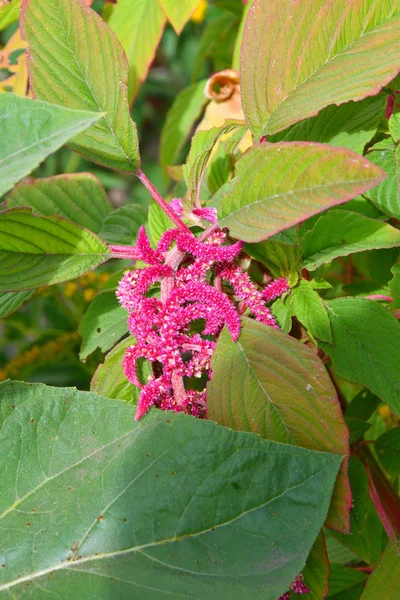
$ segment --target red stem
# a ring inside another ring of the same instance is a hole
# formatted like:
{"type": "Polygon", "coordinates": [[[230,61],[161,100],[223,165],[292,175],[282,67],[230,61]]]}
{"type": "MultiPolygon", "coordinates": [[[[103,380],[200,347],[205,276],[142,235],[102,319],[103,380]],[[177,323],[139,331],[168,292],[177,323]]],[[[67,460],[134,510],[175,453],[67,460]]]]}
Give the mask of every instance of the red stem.
{"type": "Polygon", "coordinates": [[[397,537],[395,532],[389,519],[383,506],[378,493],[368,464],[365,464],[365,468],[367,473],[368,479],[369,494],[380,519],[385,530],[388,536],[389,540],[396,541],[397,537]]]}
{"type": "Polygon", "coordinates": [[[182,231],[191,233],[190,229],[187,227],[175,213],[168,204],[162,197],[140,168],[136,174],[139,179],[149,192],[154,200],[177,227],[178,229],[182,231]]]}
{"type": "Polygon", "coordinates": [[[131,260],[136,260],[140,259],[139,252],[135,246],[123,245],[109,245],[109,249],[111,253],[111,258],[117,258],[131,260]]]}

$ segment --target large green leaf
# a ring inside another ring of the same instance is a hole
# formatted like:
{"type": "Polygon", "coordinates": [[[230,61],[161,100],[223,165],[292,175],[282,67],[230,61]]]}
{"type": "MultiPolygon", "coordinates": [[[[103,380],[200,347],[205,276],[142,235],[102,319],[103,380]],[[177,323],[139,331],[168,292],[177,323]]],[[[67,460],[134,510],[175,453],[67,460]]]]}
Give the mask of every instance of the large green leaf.
{"type": "Polygon", "coordinates": [[[272,145],[263,143],[253,147],[246,152],[237,163],[236,176],[219,190],[215,199],[215,203],[219,202],[219,225],[228,227],[232,236],[250,242],[258,242],[294,225],[332,206],[343,203],[360,193],[378,184],[385,176],[383,171],[349,150],[334,148],[322,144],[295,142],[289,143],[282,142],[272,145]]]}
{"type": "Polygon", "coordinates": [[[131,102],[137,94],[141,84],[146,78],[150,65],[154,58],[156,50],[162,35],[166,20],[162,10],[157,0],[135,0],[134,5],[131,0],[120,0],[114,8],[108,21],[109,25],[116,35],[123,46],[129,62],[128,95],[131,102]]]}
{"type": "Polygon", "coordinates": [[[394,541],[389,544],[384,553],[378,566],[370,576],[360,600],[377,600],[378,598],[396,600],[400,600],[400,588],[399,584],[400,572],[400,541],[394,541]]]}
{"type": "Polygon", "coordinates": [[[10,0],[10,3],[3,3],[0,7],[0,31],[4,29],[14,22],[18,20],[21,3],[22,0],[10,0]]]}
{"type": "Polygon", "coordinates": [[[177,33],[180,34],[183,28],[200,2],[200,0],[179,0],[179,3],[175,0],[158,0],[160,6],[177,33]]]}
{"type": "Polygon", "coordinates": [[[301,238],[302,260],[302,266],[310,270],[315,270],[322,264],[329,262],[340,256],[346,256],[350,254],[367,250],[387,248],[400,246],[400,231],[394,227],[381,221],[369,218],[363,215],[344,210],[331,210],[318,219],[313,228],[306,232],[301,238]]]}
{"type": "Polygon", "coordinates": [[[363,154],[365,146],[373,137],[384,114],[387,103],[387,96],[382,94],[376,97],[366,99],[360,102],[349,102],[340,106],[331,105],[324,109],[316,116],[294,125],[289,129],[274,136],[270,141],[306,141],[324,143],[337,147],[345,147],[359,154],[363,154]]]}
{"type": "MultiPolygon", "coordinates": [[[[348,435],[335,390],[322,363],[312,350],[291,337],[263,324],[243,317],[241,335],[235,344],[226,330],[220,336],[212,361],[213,378],[208,384],[207,401],[207,413],[209,418],[232,429],[256,433],[265,438],[289,444],[294,444],[315,450],[327,451],[343,455],[348,454],[348,435]]],[[[346,530],[350,498],[347,474],[343,468],[334,500],[336,526],[346,530]]]]}
{"type": "Polygon", "coordinates": [[[86,359],[98,346],[104,353],[113,346],[128,332],[127,321],[127,310],[121,307],[116,298],[115,291],[109,290],[98,294],[91,303],[82,319],[78,330],[82,338],[82,344],[80,354],[80,359],[86,359]]]}
{"type": "Polygon", "coordinates": [[[138,205],[130,204],[117,209],[107,216],[103,222],[101,230],[99,234],[102,239],[111,244],[135,245],[137,236],[140,226],[146,224],[148,210],[144,206],[138,205]]]}
{"type": "Polygon", "coordinates": [[[30,207],[35,214],[46,216],[60,215],[98,234],[104,219],[111,211],[112,207],[102,186],[96,177],[89,173],[80,173],[71,175],[61,175],[44,179],[38,179],[32,183],[19,185],[10,193],[6,200],[7,208],[20,207],[30,207]]]}
{"type": "Polygon", "coordinates": [[[332,534],[335,538],[354,552],[364,561],[368,564],[376,565],[383,550],[387,542],[387,536],[369,494],[367,473],[363,464],[356,457],[351,457],[349,463],[349,473],[353,500],[351,514],[351,521],[350,534],[346,535],[333,531],[332,534]]]}
{"type": "Polygon", "coordinates": [[[77,277],[106,261],[110,255],[108,248],[95,234],[74,224],[60,217],[40,217],[32,214],[30,209],[11,209],[0,214],[0,291],[20,291],[61,282],[77,277]]]}
{"type": "Polygon", "coordinates": [[[388,403],[394,412],[400,415],[400,380],[399,375],[400,353],[400,325],[394,316],[387,310],[377,303],[369,300],[356,298],[340,298],[327,303],[332,329],[334,345],[321,343],[325,352],[331,356],[335,370],[338,375],[355,383],[363,384],[379,397],[388,403]]]}
{"type": "Polygon", "coordinates": [[[2,532],[2,565],[0,572],[0,597],[21,596],[37,600],[48,594],[67,598],[115,598],[131,600],[133,594],[144,600],[187,597],[199,600],[237,600],[247,597],[257,600],[276,600],[301,570],[326,515],[333,485],[343,457],[265,441],[252,434],[236,432],[186,415],[154,411],[138,423],[134,421],[134,406],[78,390],[8,382],[1,386],[0,456],[2,477],[0,500],[0,524],[2,532]]]}
{"type": "Polygon", "coordinates": [[[25,0],[22,11],[21,28],[24,38],[28,43],[28,65],[31,86],[36,97],[72,108],[101,111],[107,114],[86,132],[76,137],[70,145],[86,157],[107,167],[134,173],[139,168],[139,153],[136,126],[130,118],[127,94],[128,65],[120,43],[100,16],[80,0],[25,0]]]}
{"type": "Polygon", "coordinates": [[[368,197],[381,211],[390,216],[400,219],[400,198],[399,175],[399,167],[400,149],[393,144],[389,144],[384,148],[373,150],[368,155],[369,160],[384,170],[389,175],[381,184],[367,193],[368,197]]]}
{"type": "Polygon", "coordinates": [[[11,189],[13,185],[39,165],[45,158],[63,145],[72,137],[88,128],[100,118],[102,114],[78,110],[70,110],[59,106],[20,97],[10,93],[1,93],[0,98],[0,196],[11,189]]]}
{"type": "Polygon", "coordinates": [[[332,2],[325,0],[279,0],[255,0],[247,18],[243,38],[241,58],[241,84],[244,113],[253,132],[258,138],[266,134],[278,132],[303,119],[315,115],[323,108],[331,104],[341,104],[350,100],[359,100],[375,94],[399,72],[400,68],[398,57],[400,49],[400,1],[384,2],[380,0],[357,0],[353,3],[346,0],[336,0],[332,2]]]}
{"type": "Polygon", "coordinates": [[[163,169],[165,170],[167,166],[174,165],[179,158],[182,149],[195,123],[202,111],[208,100],[205,96],[204,91],[206,81],[202,80],[181,91],[176,97],[174,102],[168,113],[161,135],[160,150],[160,162],[163,169]]]}
{"type": "Polygon", "coordinates": [[[13,292],[4,292],[0,293],[0,318],[5,318],[10,314],[14,312],[27,300],[34,294],[35,290],[27,290],[29,291],[13,292]]]}

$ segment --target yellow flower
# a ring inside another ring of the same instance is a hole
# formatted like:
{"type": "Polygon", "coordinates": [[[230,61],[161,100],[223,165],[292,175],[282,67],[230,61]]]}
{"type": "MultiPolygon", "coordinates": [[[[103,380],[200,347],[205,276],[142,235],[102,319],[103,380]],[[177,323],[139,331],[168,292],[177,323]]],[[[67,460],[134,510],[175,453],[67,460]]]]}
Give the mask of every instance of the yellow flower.
{"type": "Polygon", "coordinates": [[[89,303],[95,296],[97,292],[95,289],[91,288],[88,288],[83,291],[83,297],[85,301],[85,302],[89,303]]]}
{"type": "Polygon", "coordinates": [[[65,291],[64,289],[65,296],[70,297],[71,297],[77,292],[79,287],[77,283],[73,281],[72,281],[65,283],[65,291]]]}
{"type": "Polygon", "coordinates": [[[198,24],[203,22],[204,21],[208,3],[207,0],[200,0],[200,1],[195,11],[192,15],[191,20],[192,21],[198,24]]]}

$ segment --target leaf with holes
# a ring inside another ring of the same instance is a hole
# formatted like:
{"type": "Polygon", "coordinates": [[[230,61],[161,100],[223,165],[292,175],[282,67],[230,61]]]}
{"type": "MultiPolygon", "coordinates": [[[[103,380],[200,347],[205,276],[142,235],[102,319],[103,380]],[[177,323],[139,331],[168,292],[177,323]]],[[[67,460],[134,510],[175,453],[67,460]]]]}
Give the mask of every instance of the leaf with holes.
{"type": "Polygon", "coordinates": [[[135,0],[134,7],[131,0],[120,0],[113,9],[108,24],[114,32],[123,46],[129,62],[128,93],[130,103],[135,98],[143,81],[146,77],[162,35],[166,20],[163,12],[159,5],[158,0],[135,0]]]}
{"type": "Polygon", "coordinates": [[[119,305],[114,290],[109,290],[98,294],[91,303],[82,319],[78,330],[82,338],[82,344],[80,354],[80,359],[86,359],[98,346],[104,353],[115,345],[128,331],[127,322],[127,311],[119,305]]]}
{"type": "Polygon", "coordinates": [[[100,119],[101,115],[92,112],[73,110],[42,102],[20,97],[10,93],[0,94],[0,196],[12,188],[14,184],[27,175],[47,157],[67,142],[70,138],[83,131],[100,119]]]}
{"type": "Polygon", "coordinates": [[[78,589],[81,597],[132,599],[132,590],[138,590],[141,599],[189,596],[201,600],[237,600],[247,597],[257,600],[275,600],[288,589],[295,576],[300,572],[326,516],[333,486],[343,457],[263,440],[256,435],[232,431],[205,420],[154,410],[139,423],[134,420],[134,406],[71,388],[49,388],[43,385],[6,382],[0,386],[0,456],[2,479],[0,502],[0,519],[2,530],[2,562],[5,566],[0,572],[0,599],[22,594],[31,599],[48,594],[72,598],[78,589]]]}
{"type": "Polygon", "coordinates": [[[385,178],[385,173],[367,160],[348,150],[335,148],[322,144],[295,142],[289,143],[281,142],[276,144],[260,144],[252,147],[240,158],[236,165],[236,176],[221,188],[214,198],[213,204],[218,206],[219,222],[222,227],[228,227],[232,236],[248,242],[259,242],[337,204],[341,204],[376,185],[385,178]]]}
{"type": "Polygon", "coordinates": [[[103,224],[103,219],[111,212],[112,207],[102,186],[96,177],[89,173],[78,173],[80,174],[62,175],[36,180],[31,183],[21,184],[15,188],[8,196],[6,200],[7,208],[28,207],[32,209],[35,214],[46,216],[59,215],[98,234],[103,224]]]}
{"type": "Polygon", "coordinates": [[[330,2],[323,0],[279,0],[255,0],[246,20],[241,53],[241,80],[243,109],[250,127],[257,138],[267,134],[276,133],[301,120],[315,115],[323,108],[332,104],[340,105],[351,100],[356,101],[375,94],[399,72],[400,30],[400,0],[382,3],[382,0],[337,0],[330,2]]]}
{"type": "Polygon", "coordinates": [[[107,167],[123,171],[136,172],[140,163],[136,126],[130,117],[127,95],[128,64],[121,45],[108,26],[97,13],[80,0],[24,0],[21,15],[21,30],[24,38],[28,43],[28,68],[31,86],[36,97],[69,107],[106,113],[99,122],[83,134],[76,137],[70,145],[87,158],[107,167]]]}
{"type": "Polygon", "coordinates": [[[310,270],[315,270],[322,264],[329,262],[338,257],[368,250],[396,247],[400,246],[400,231],[388,224],[378,220],[372,219],[360,214],[344,210],[330,210],[319,218],[312,229],[306,232],[301,238],[302,266],[310,270]]]}
{"type": "MultiPolygon", "coordinates": [[[[285,334],[263,324],[243,317],[241,335],[235,344],[225,329],[220,337],[212,359],[213,376],[207,387],[207,414],[210,419],[232,429],[256,433],[267,439],[272,439],[283,443],[294,444],[316,450],[327,451],[342,455],[348,455],[348,434],[334,387],[321,361],[309,348],[285,334]]],[[[349,516],[350,490],[344,465],[334,496],[334,513],[331,523],[346,531],[349,516]]]]}
{"type": "Polygon", "coordinates": [[[375,302],[369,300],[356,298],[340,298],[328,302],[327,305],[331,323],[334,345],[320,343],[324,351],[331,356],[335,372],[342,377],[350,381],[364,385],[380,398],[388,403],[391,408],[396,414],[400,415],[400,383],[398,367],[400,363],[400,325],[396,319],[387,309],[375,302]]]}
{"type": "Polygon", "coordinates": [[[95,268],[111,256],[107,246],[93,233],[76,225],[60,217],[40,217],[32,214],[29,209],[11,209],[0,214],[0,291],[20,291],[57,283],[77,277],[95,268]]]}

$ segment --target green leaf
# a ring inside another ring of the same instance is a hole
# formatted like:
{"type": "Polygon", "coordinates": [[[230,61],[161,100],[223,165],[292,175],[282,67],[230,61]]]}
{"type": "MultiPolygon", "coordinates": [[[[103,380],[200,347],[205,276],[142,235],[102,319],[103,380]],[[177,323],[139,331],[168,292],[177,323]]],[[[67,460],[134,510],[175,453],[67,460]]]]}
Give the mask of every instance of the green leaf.
{"type": "Polygon", "coordinates": [[[379,398],[366,389],[364,389],[356,395],[351,401],[348,406],[346,410],[346,417],[352,418],[352,417],[360,419],[367,421],[372,415],[378,407],[381,402],[379,398]]]}
{"type": "Polygon", "coordinates": [[[110,290],[98,294],[91,303],[81,321],[78,330],[82,338],[82,344],[80,354],[81,360],[86,359],[98,346],[103,353],[108,350],[128,332],[127,321],[128,316],[126,309],[122,308],[118,302],[114,291],[110,290]]]}
{"type": "Polygon", "coordinates": [[[17,96],[10,93],[0,93],[0,137],[2,141],[0,147],[0,196],[13,187],[13,185],[39,165],[46,157],[54,152],[63,145],[72,137],[88,128],[100,118],[101,114],[92,112],[72,110],[43,102],[17,96]]]}
{"type": "Polygon", "coordinates": [[[340,298],[328,302],[327,305],[331,323],[334,345],[320,343],[324,351],[331,356],[336,374],[352,382],[364,385],[388,404],[396,414],[400,415],[400,384],[398,368],[400,361],[400,325],[394,316],[379,304],[370,300],[355,298],[340,298]]]}
{"type": "Polygon", "coordinates": [[[130,204],[117,209],[107,216],[104,221],[99,236],[105,241],[110,244],[135,245],[139,228],[146,223],[148,210],[144,206],[130,204]]]}
{"type": "Polygon", "coordinates": [[[0,31],[4,30],[7,27],[14,22],[18,20],[22,0],[10,0],[10,2],[6,4],[0,6],[0,31]]]}
{"type": "Polygon", "coordinates": [[[247,0],[246,4],[245,4],[241,22],[240,23],[239,29],[235,43],[232,62],[232,68],[238,70],[239,70],[240,66],[240,58],[241,48],[247,17],[250,10],[255,0],[247,0]]]}
{"type": "Polygon", "coordinates": [[[379,598],[386,598],[392,600],[400,600],[400,594],[399,580],[400,576],[400,541],[395,541],[388,544],[387,548],[382,556],[378,566],[370,576],[360,600],[376,600],[379,598]]]}
{"type": "Polygon", "coordinates": [[[160,163],[165,173],[167,166],[175,165],[179,158],[183,147],[196,121],[199,117],[203,109],[209,100],[205,96],[204,91],[206,80],[202,80],[181,91],[176,97],[173,104],[168,112],[161,134],[160,149],[160,163]]]}
{"type": "Polygon", "coordinates": [[[303,279],[298,286],[292,289],[293,303],[293,313],[304,327],[310,331],[313,336],[328,343],[332,343],[332,336],[330,322],[324,302],[319,295],[313,288],[310,282],[303,279]]]}
{"type": "Polygon", "coordinates": [[[392,305],[393,309],[400,308],[400,258],[395,265],[391,268],[392,275],[393,273],[393,278],[389,281],[389,285],[393,298],[392,305]]]}
{"type": "Polygon", "coordinates": [[[159,4],[178,35],[179,35],[187,22],[196,9],[200,1],[201,0],[179,0],[179,3],[174,0],[158,0],[159,4]]]}
{"type": "Polygon", "coordinates": [[[279,298],[272,304],[271,309],[272,313],[276,319],[278,324],[280,328],[284,333],[290,333],[292,326],[293,308],[292,303],[292,298],[293,297],[289,296],[285,298],[279,298]]]}
{"type": "MultiPolygon", "coordinates": [[[[342,455],[348,455],[348,435],[335,390],[322,363],[312,350],[291,337],[263,324],[243,317],[241,335],[235,344],[226,329],[221,333],[212,360],[213,376],[207,387],[207,414],[210,419],[232,429],[256,433],[267,439],[342,455]]],[[[334,501],[338,511],[337,526],[345,529],[348,516],[348,510],[346,493],[348,486],[346,471],[343,470],[338,483],[341,489],[334,501]]]]}
{"type": "Polygon", "coordinates": [[[148,225],[150,237],[153,245],[155,245],[159,242],[161,238],[163,233],[169,229],[174,228],[175,225],[155,201],[151,200],[149,208],[148,219],[148,225]]]}
{"type": "Polygon", "coordinates": [[[289,129],[272,137],[268,141],[304,141],[326,143],[332,146],[347,148],[359,154],[363,154],[365,146],[372,138],[376,132],[387,105],[387,95],[380,95],[372,98],[367,98],[360,102],[349,102],[340,106],[331,105],[321,111],[317,116],[296,124],[289,129]]]}
{"type": "Polygon", "coordinates": [[[13,189],[6,199],[7,208],[22,207],[30,207],[35,214],[46,216],[59,215],[88,229],[99,234],[104,218],[111,212],[112,207],[102,186],[96,177],[89,173],[60,175],[44,179],[37,179],[33,183],[21,184],[13,189]]]}
{"type": "Polygon", "coordinates": [[[27,290],[29,291],[15,292],[4,292],[0,293],[0,318],[4,318],[17,310],[25,301],[30,299],[35,292],[35,290],[27,290]]]}
{"type": "Polygon", "coordinates": [[[249,242],[257,242],[265,239],[337,204],[341,204],[377,184],[384,178],[385,174],[365,159],[346,149],[339,149],[320,144],[296,142],[288,143],[283,142],[275,144],[261,144],[251,147],[238,161],[236,167],[236,176],[219,190],[214,201],[215,205],[219,202],[219,224],[228,227],[233,237],[249,242]]]}
{"type": "Polygon", "coordinates": [[[395,428],[390,430],[381,435],[375,442],[375,450],[380,461],[388,473],[392,476],[400,475],[400,427],[395,428]]]}
{"type": "MultiPolygon", "coordinates": [[[[126,349],[130,346],[134,344],[136,340],[133,336],[129,336],[116,345],[107,355],[103,364],[99,365],[94,374],[92,379],[90,388],[92,392],[115,399],[119,399],[132,404],[136,405],[139,396],[140,390],[129,382],[122,367],[122,363],[126,349]]],[[[147,366],[146,376],[151,374],[151,367],[149,363],[145,362],[147,366]]]]}
{"type": "Polygon", "coordinates": [[[135,408],[127,403],[76,390],[7,382],[1,386],[0,456],[2,477],[0,512],[2,531],[2,562],[5,566],[0,572],[0,598],[8,598],[12,595],[37,598],[47,594],[74,598],[78,589],[80,597],[132,599],[132,589],[143,600],[186,596],[202,600],[238,600],[246,596],[256,600],[277,600],[304,566],[308,554],[326,516],[333,485],[342,459],[338,456],[265,441],[254,435],[231,431],[208,421],[196,419],[185,415],[154,410],[138,423],[134,421],[135,408]]]}
{"type": "Polygon", "coordinates": [[[392,137],[397,144],[400,140],[400,114],[398,111],[394,111],[389,120],[389,130],[392,137]]]}
{"type": "Polygon", "coordinates": [[[321,531],[318,536],[307,559],[306,565],[302,572],[304,577],[304,581],[311,592],[302,596],[302,600],[324,600],[328,590],[329,564],[325,540],[323,532],[321,531]]]}
{"type": "Polygon", "coordinates": [[[400,150],[392,144],[378,150],[372,150],[368,155],[369,160],[384,170],[389,176],[375,188],[369,191],[367,196],[381,211],[390,216],[400,219],[400,201],[399,178],[399,155],[400,150]]]}
{"type": "Polygon", "coordinates": [[[350,100],[356,101],[375,94],[399,72],[398,54],[400,49],[400,5],[399,0],[382,4],[382,0],[360,0],[356,5],[343,0],[328,3],[324,0],[282,0],[278,2],[255,0],[247,18],[243,38],[241,60],[241,82],[243,109],[250,127],[257,138],[280,131],[301,120],[315,115],[323,108],[332,104],[340,105],[350,100]],[[273,33],[265,36],[266,31],[273,33]]]}
{"type": "Polygon", "coordinates": [[[74,138],[70,146],[89,159],[107,167],[127,172],[136,172],[140,164],[136,126],[131,120],[127,98],[128,65],[120,43],[99,15],[79,0],[25,0],[21,16],[21,30],[24,38],[28,43],[28,67],[31,85],[36,97],[72,108],[100,111],[107,114],[86,132],[74,138]]]}
{"type": "Polygon", "coordinates": [[[192,79],[195,80],[199,78],[204,71],[216,73],[223,70],[231,64],[233,50],[240,21],[238,15],[234,14],[231,12],[224,12],[218,16],[207,21],[198,44],[197,51],[192,70],[192,79]]]}
{"type": "Polygon", "coordinates": [[[322,264],[330,262],[338,257],[368,250],[396,247],[400,246],[400,231],[394,227],[381,221],[369,218],[363,215],[344,210],[329,210],[326,214],[322,215],[311,229],[304,234],[301,239],[301,248],[303,257],[302,266],[312,271],[316,269],[322,264]]]}
{"type": "Polygon", "coordinates": [[[362,439],[367,431],[371,428],[371,424],[362,419],[355,417],[346,417],[345,420],[350,432],[350,444],[354,444],[362,439]]]}
{"type": "Polygon", "coordinates": [[[190,151],[186,162],[183,168],[183,172],[188,189],[187,198],[193,202],[199,194],[205,170],[213,149],[220,138],[230,132],[238,129],[242,129],[244,134],[246,128],[240,121],[226,121],[222,127],[214,127],[208,130],[198,130],[192,138],[190,151]]]}
{"type": "Polygon", "coordinates": [[[328,599],[333,600],[358,600],[364,588],[367,577],[364,573],[351,568],[336,564],[330,564],[329,590],[328,599]]]}
{"type": "Polygon", "coordinates": [[[123,47],[127,56],[129,63],[128,94],[130,103],[135,98],[139,90],[141,83],[145,80],[163,32],[166,20],[157,0],[135,0],[134,7],[131,0],[119,0],[114,8],[107,23],[117,36],[123,47]]]}
{"type": "Polygon", "coordinates": [[[95,234],[72,223],[60,217],[40,217],[32,214],[30,209],[11,209],[0,214],[0,291],[18,291],[36,288],[45,285],[49,285],[75,278],[95,268],[109,258],[110,254],[108,248],[95,234]]]}

